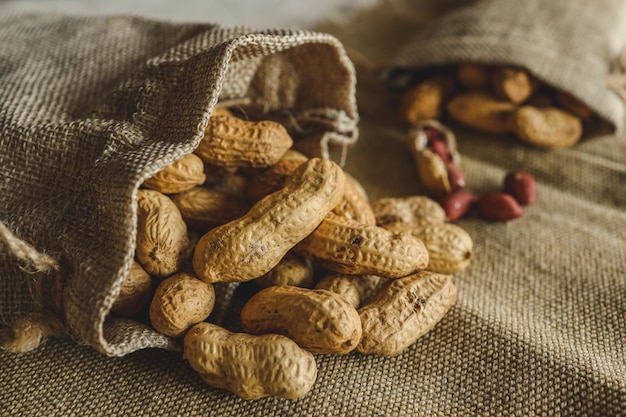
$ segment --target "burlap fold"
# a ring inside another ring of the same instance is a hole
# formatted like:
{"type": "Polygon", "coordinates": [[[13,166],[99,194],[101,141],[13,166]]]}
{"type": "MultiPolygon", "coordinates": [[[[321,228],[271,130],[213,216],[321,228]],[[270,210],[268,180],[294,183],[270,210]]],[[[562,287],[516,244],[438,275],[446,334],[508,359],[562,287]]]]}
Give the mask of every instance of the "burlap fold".
{"type": "Polygon", "coordinates": [[[526,68],[548,85],[569,93],[586,104],[618,131],[623,128],[624,112],[624,101],[612,87],[616,84],[608,82],[613,71],[622,71],[615,66],[617,57],[626,43],[626,3],[621,0],[556,0],[552,1],[530,0],[479,0],[471,1],[459,0],[459,6],[425,24],[416,25],[415,36],[406,40],[390,67],[388,77],[394,78],[407,71],[412,71],[467,62],[487,64],[520,66],[526,68]]]}
{"type": "Polygon", "coordinates": [[[0,222],[3,226],[0,243],[0,324],[8,326],[25,317],[44,321],[52,317],[64,324],[65,333],[107,355],[122,355],[144,347],[173,347],[172,341],[137,322],[109,317],[108,312],[134,257],[136,226],[136,192],[142,181],[169,163],[191,152],[197,146],[214,106],[221,101],[238,101],[270,118],[280,118],[286,112],[297,130],[317,129],[326,132],[325,143],[351,143],[357,139],[354,70],[340,43],[332,36],[313,32],[274,30],[257,31],[250,28],[202,24],[180,24],[128,16],[88,17],[33,13],[0,15],[0,222]]]}

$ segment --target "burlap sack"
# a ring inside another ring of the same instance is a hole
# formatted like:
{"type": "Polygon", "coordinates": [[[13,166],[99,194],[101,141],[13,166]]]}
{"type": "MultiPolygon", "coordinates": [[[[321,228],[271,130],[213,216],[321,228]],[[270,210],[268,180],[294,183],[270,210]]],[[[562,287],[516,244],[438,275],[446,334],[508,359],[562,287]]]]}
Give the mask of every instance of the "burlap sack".
{"type": "Polygon", "coordinates": [[[622,130],[624,117],[623,86],[609,80],[612,73],[624,71],[618,64],[617,56],[626,43],[626,2],[619,0],[554,0],[550,1],[534,0],[457,0],[458,5],[437,18],[416,24],[414,37],[406,40],[391,65],[388,76],[397,81],[404,77],[404,73],[440,66],[453,65],[462,62],[473,62],[485,64],[521,66],[528,69],[546,84],[571,94],[591,108],[615,130],[622,130]]]}
{"type": "Polygon", "coordinates": [[[126,16],[82,17],[47,14],[12,14],[0,16],[0,256],[0,325],[10,326],[27,317],[49,333],[63,333],[107,355],[122,355],[144,347],[174,348],[173,342],[137,322],[111,317],[107,314],[134,257],[136,225],[136,192],[141,182],[169,163],[191,152],[201,139],[210,113],[218,102],[235,100],[270,118],[286,118],[298,131],[315,130],[324,132],[322,143],[349,143],[357,140],[354,69],[336,38],[313,32],[272,30],[262,31],[205,24],[176,24],[126,16]]]}

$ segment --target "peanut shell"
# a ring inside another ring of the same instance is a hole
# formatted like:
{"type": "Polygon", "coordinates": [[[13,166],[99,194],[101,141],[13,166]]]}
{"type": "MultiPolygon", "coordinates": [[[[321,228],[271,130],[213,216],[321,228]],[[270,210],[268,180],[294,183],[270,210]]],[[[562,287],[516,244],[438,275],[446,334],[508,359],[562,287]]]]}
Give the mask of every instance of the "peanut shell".
{"type": "Polygon", "coordinates": [[[122,284],[119,292],[111,308],[111,312],[119,314],[123,316],[132,316],[138,313],[150,302],[153,286],[151,277],[141,266],[138,262],[133,261],[130,269],[122,284]]]}
{"type": "Polygon", "coordinates": [[[396,234],[377,226],[364,225],[356,221],[329,214],[316,229],[297,245],[294,250],[301,255],[327,270],[345,274],[369,274],[392,278],[404,276],[409,274],[428,265],[428,253],[424,245],[419,239],[404,233],[396,234]]]}
{"type": "Polygon", "coordinates": [[[572,95],[558,89],[555,95],[557,103],[565,110],[569,112],[575,116],[579,118],[584,122],[587,123],[591,122],[594,116],[593,112],[587,105],[577,98],[572,95]]]}
{"type": "Polygon", "coordinates": [[[411,234],[421,240],[424,244],[429,254],[429,262],[427,269],[434,272],[449,274],[462,271],[468,266],[473,256],[473,242],[469,234],[462,228],[449,223],[434,224],[423,226],[400,223],[397,223],[386,226],[388,230],[399,233],[402,232],[411,234]]]}
{"type": "Polygon", "coordinates": [[[463,93],[454,97],[447,102],[447,111],[451,118],[460,123],[486,133],[499,134],[511,132],[510,117],[517,106],[509,101],[500,100],[485,92],[477,91],[463,93]]]}
{"type": "Polygon", "coordinates": [[[436,195],[441,195],[453,191],[453,186],[448,167],[452,164],[460,162],[460,156],[456,149],[456,142],[455,137],[451,130],[434,120],[429,120],[421,123],[409,131],[408,140],[408,145],[414,159],[420,181],[428,193],[436,195]],[[433,130],[440,133],[441,140],[445,141],[448,157],[445,161],[430,145],[432,142],[429,136],[433,130]]]}
{"type": "Polygon", "coordinates": [[[391,197],[381,198],[372,202],[371,205],[376,217],[376,224],[380,226],[399,222],[418,225],[435,224],[443,223],[446,219],[446,214],[442,207],[434,200],[425,196],[408,196],[406,197],[391,197]]]}
{"type": "Polygon", "coordinates": [[[151,324],[157,331],[167,336],[176,337],[183,336],[190,327],[205,320],[212,312],[215,302],[215,292],[213,286],[202,281],[190,274],[181,272],[166,279],[158,285],[151,303],[149,313],[151,324]]]}
{"type": "Polygon", "coordinates": [[[198,372],[203,380],[212,387],[226,389],[244,399],[257,399],[268,396],[273,396],[291,399],[302,397],[310,391],[317,377],[317,366],[312,354],[302,349],[294,342],[287,337],[275,334],[258,336],[241,333],[234,333],[215,325],[207,323],[199,323],[189,330],[184,339],[184,357],[194,370],[198,372]]]}
{"type": "Polygon", "coordinates": [[[230,192],[198,186],[192,189],[176,195],[172,199],[174,203],[177,207],[186,223],[205,231],[209,229],[236,219],[246,214],[250,207],[246,199],[241,195],[230,192]]]}
{"type": "Polygon", "coordinates": [[[189,154],[171,164],[144,181],[143,186],[166,194],[173,194],[182,192],[204,183],[206,179],[204,172],[204,164],[200,158],[194,154],[189,154]]]}
{"type": "Polygon", "coordinates": [[[268,272],[260,277],[254,280],[260,287],[265,288],[270,286],[287,285],[308,288],[314,287],[314,274],[313,267],[310,261],[299,256],[292,252],[288,252],[279,262],[279,263],[268,272]]]}
{"type": "Polygon", "coordinates": [[[400,99],[399,112],[402,121],[410,125],[414,125],[423,120],[430,119],[436,119],[440,117],[446,90],[442,82],[438,78],[434,77],[422,81],[405,92],[400,99]]]}
{"type": "Polygon", "coordinates": [[[341,168],[333,161],[313,158],[301,165],[288,179],[282,189],[262,199],[253,206],[245,216],[213,229],[204,235],[197,244],[192,261],[194,269],[197,275],[208,282],[220,282],[247,281],[258,277],[268,272],[284,257],[286,253],[315,229],[326,215],[339,203],[344,194],[345,177],[341,168]]]}
{"type": "Polygon", "coordinates": [[[497,97],[514,103],[519,104],[525,101],[538,89],[539,85],[538,81],[528,72],[522,68],[504,67],[494,68],[492,75],[492,86],[497,97]]]}
{"type": "Polygon", "coordinates": [[[490,69],[486,66],[481,64],[468,62],[464,63],[460,63],[456,69],[456,78],[459,84],[466,89],[472,90],[483,89],[487,88],[489,86],[490,76],[490,69]]]}
{"type": "Polygon", "coordinates": [[[322,289],[330,291],[340,295],[346,299],[350,304],[356,308],[360,307],[362,303],[369,299],[385,280],[381,277],[374,275],[356,275],[334,274],[325,277],[318,282],[315,287],[317,289],[322,289]]]}
{"type": "Polygon", "coordinates": [[[285,128],[279,123],[267,120],[259,121],[246,121],[233,116],[219,115],[210,118],[204,137],[194,152],[206,162],[218,166],[249,167],[267,167],[277,162],[287,150],[293,145],[293,141],[285,128]]]}
{"type": "Polygon", "coordinates": [[[333,208],[332,213],[341,217],[357,221],[360,223],[367,225],[376,225],[376,218],[370,204],[364,189],[361,185],[355,178],[348,174],[344,173],[346,177],[346,183],[343,197],[339,204],[333,208]]]}
{"type": "Polygon", "coordinates": [[[357,349],[360,353],[387,356],[397,355],[405,350],[422,336],[433,328],[444,316],[456,301],[456,288],[453,283],[450,276],[426,271],[420,271],[406,277],[389,281],[383,285],[370,302],[359,310],[363,331],[362,337],[357,349]]]}
{"type": "Polygon", "coordinates": [[[570,147],[578,142],[582,136],[583,130],[581,120],[575,116],[563,110],[554,107],[541,109],[530,106],[522,106],[515,111],[511,119],[512,123],[513,131],[518,138],[524,142],[537,147],[551,149],[570,147]]]}
{"type": "Polygon", "coordinates": [[[341,296],[330,291],[318,289],[312,290],[289,286],[273,286],[262,290],[254,295],[246,304],[241,312],[241,321],[244,331],[251,334],[262,334],[273,333],[282,334],[293,340],[301,347],[313,353],[327,353],[342,354],[347,353],[354,349],[360,340],[362,331],[360,319],[356,309],[341,296]]]}
{"type": "Polygon", "coordinates": [[[137,222],[136,255],[139,262],[148,273],[155,276],[163,277],[177,272],[183,264],[189,243],[187,232],[187,226],[182,217],[179,210],[170,198],[155,190],[139,189],[137,195],[137,222]]]}

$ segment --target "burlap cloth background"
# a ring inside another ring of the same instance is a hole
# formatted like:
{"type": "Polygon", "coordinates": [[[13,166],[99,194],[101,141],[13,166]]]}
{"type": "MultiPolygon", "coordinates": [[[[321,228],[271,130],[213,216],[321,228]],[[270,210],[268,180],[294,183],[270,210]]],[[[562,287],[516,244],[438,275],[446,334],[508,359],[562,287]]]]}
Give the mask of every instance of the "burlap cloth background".
{"type": "MultiPolygon", "coordinates": [[[[342,357],[318,356],[319,377],[312,392],[300,400],[289,401],[272,398],[249,402],[207,387],[176,353],[157,349],[141,350],[120,358],[110,358],[65,339],[53,339],[27,355],[0,354],[0,415],[47,416],[117,415],[150,416],[284,416],[415,416],[446,415],[517,416],[550,415],[596,416],[626,415],[626,136],[598,136],[569,149],[549,152],[525,147],[511,138],[486,137],[455,126],[463,165],[471,189],[478,193],[498,187],[506,170],[523,169],[533,172],[539,183],[539,201],[525,210],[524,218],[508,223],[488,223],[474,218],[459,222],[472,236],[475,243],[475,260],[465,272],[454,275],[459,295],[458,302],[440,324],[402,355],[388,359],[351,354],[342,357]]],[[[392,96],[366,76],[359,80],[359,104],[362,118],[360,140],[350,151],[345,169],[361,180],[372,198],[420,193],[412,161],[405,149],[405,132],[395,121],[392,96]]],[[[394,39],[407,28],[378,10],[354,21],[349,37],[332,25],[325,28],[365,51],[382,59],[398,45],[394,39]],[[389,34],[373,41],[364,35],[358,46],[353,37],[364,31],[389,34]]]]}

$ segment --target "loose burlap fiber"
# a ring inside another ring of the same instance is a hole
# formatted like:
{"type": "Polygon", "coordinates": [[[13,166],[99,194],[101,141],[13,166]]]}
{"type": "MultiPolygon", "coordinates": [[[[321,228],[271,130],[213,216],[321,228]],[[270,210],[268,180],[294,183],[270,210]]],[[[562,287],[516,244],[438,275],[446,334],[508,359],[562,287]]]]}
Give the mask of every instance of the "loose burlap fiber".
{"type": "Polygon", "coordinates": [[[108,312],[134,257],[136,227],[136,190],[142,181],[166,165],[192,151],[202,137],[210,113],[218,101],[240,101],[270,117],[287,111],[299,130],[318,129],[326,132],[325,142],[348,143],[356,139],[355,73],[339,42],[329,35],[307,32],[272,30],[264,31],[208,25],[159,22],[133,17],[76,17],[42,14],[0,15],[0,197],[0,219],[4,226],[0,254],[0,324],[7,326],[29,316],[37,322],[57,319],[69,336],[108,355],[121,355],[144,347],[173,347],[171,341],[137,322],[109,317],[108,312]],[[23,256],[25,244],[35,254],[23,256]]]}
{"type": "Polygon", "coordinates": [[[459,6],[427,22],[421,22],[414,25],[414,34],[402,40],[403,45],[391,66],[393,73],[457,64],[463,62],[473,62],[487,64],[520,66],[526,68],[546,84],[569,93],[587,105],[617,130],[622,128],[624,117],[624,103],[615,89],[623,96],[623,85],[609,82],[610,73],[624,69],[615,67],[620,50],[626,45],[626,2],[619,0],[554,0],[550,1],[534,0],[457,0],[459,6]]]}
{"type": "MultiPolygon", "coordinates": [[[[318,378],[310,394],[294,402],[275,398],[247,401],[207,386],[176,352],[147,348],[121,357],[108,357],[68,339],[52,339],[30,354],[18,355],[0,352],[0,415],[21,416],[313,416],[402,416],[626,416],[626,182],[626,138],[623,134],[599,136],[567,150],[547,151],[530,148],[509,137],[486,137],[453,124],[462,157],[461,165],[471,190],[479,193],[499,187],[505,171],[525,168],[538,179],[538,203],[524,209],[524,217],[509,223],[491,223],[470,217],[457,223],[474,237],[474,259],[466,271],[454,275],[459,300],[442,321],[404,353],[391,359],[352,354],[341,356],[317,355],[318,378]]],[[[378,84],[359,77],[358,99],[361,120],[359,140],[349,151],[345,169],[362,182],[372,198],[423,193],[405,143],[406,131],[396,123],[392,94],[378,84]]],[[[393,56],[399,38],[368,23],[360,44],[353,45],[366,53],[376,46],[393,56]],[[376,33],[376,43],[367,34],[376,33]]],[[[346,22],[345,30],[359,31],[360,22],[346,22]]],[[[371,17],[376,21],[387,18],[378,10],[371,17]]],[[[394,20],[392,26],[400,30],[401,23],[394,20]]]]}

